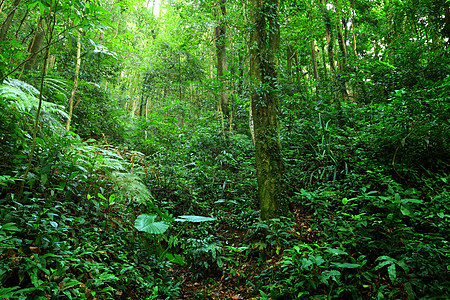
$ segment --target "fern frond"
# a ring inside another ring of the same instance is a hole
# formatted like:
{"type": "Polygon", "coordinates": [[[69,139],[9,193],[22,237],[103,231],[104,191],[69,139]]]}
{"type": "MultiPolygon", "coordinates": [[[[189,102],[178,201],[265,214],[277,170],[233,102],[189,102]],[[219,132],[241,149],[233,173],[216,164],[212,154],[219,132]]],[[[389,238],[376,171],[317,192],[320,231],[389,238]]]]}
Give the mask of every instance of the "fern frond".
{"type": "MultiPolygon", "coordinates": [[[[19,111],[30,112],[34,109],[37,109],[39,102],[39,91],[31,85],[27,83],[20,80],[14,79],[6,79],[2,85],[0,85],[0,97],[2,97],[11,100],[10,106],[16,107],[19,111]]],[[[64,111],[64,107],[44,100],[43,99],[41,107],[43,113],[53,113],[58,114],[65,118],[68,118],[68,114],[64,111]]]]}
{"type": "Polygon", "coordinates": [[[109,148],[105,146],[83,143],[73,145],[72,154],[77,157],[76,162],[85,170],[89,170],[94,173],[101,173],[105,175],[108,180],[113,184],[112,188],[114,189],[118,198],[123,201],[127,200],[128,201],[133,200],[143,202],[152,199],[151,193],[149,190],[138,176],[129,172],[131,168],[131,163],[114,151],[114,148],[109,148]]]}
{"type": "Polygon", "coordinates": [[[55,78],[47,76],[44,78],[44,82],[47,87],[51,90],[56,91],[60,93],[65,95],[67,92],[69,85],[68,81],[60,78],[55,78]]]}
{"type": "Polygon", "coordinates": [[[128,173],[117,172],[113,172],[110,176],[112,181],[114,182],[116,188],[118,193],[118,197],[123,200],[127,199],[128,200],[135,200],[141,202],[149,201],[152,197],[150,190],[146,187],[139,177],[134,174],[128,173]]]}

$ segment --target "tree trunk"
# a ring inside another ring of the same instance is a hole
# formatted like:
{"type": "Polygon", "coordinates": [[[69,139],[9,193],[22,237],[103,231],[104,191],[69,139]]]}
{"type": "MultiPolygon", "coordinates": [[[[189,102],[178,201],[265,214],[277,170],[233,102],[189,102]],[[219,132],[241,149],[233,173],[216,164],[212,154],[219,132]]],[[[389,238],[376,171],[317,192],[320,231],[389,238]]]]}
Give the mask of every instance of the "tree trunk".
{"type": "MultiPolygon", "coordinates": [[[[345,26],[345,22],[337,22],[337,29],[338,41],[340,52],[340,56],[339,54],[340,60],[339,69],[341,73],[341,76],[345,76],[345,72],[347,63],[347,53],[345,41],[342,29],[342,26],[345,26]]],[[[347,90],[349,89],[349,85],[347,81],[343,79],[338,78],[339,82],[339,88],[341,92],[343,99],[346,100],[348,99],[348,94],[347,90]]],[[[340,8],[339,3],[337,0],[336,11],[336,12],[338,20],[341,20],[340,13],[340,8]]]]}
{"type": "Polygon", "coordinates": [[[221,113],[222,121],[222,128],[224,136],[226,136],[225,132],[229,130],[230,126],[229,125],[230,118],[229,103],[228,91],[226,81],[224,77],[227,71],[226,50],[226,26],[225,22],[226,14],[226,0],[218,0],[217,18],[219,19],[219,23],[215,29],[216,54],[217,58],[217,79],[220,83],[220,93],[218,107],[221,113]]]}
{"type": "Polygon", "coordinates": [[[250,40],[250,73],[252,84],[251,105],[254,125],[258,191],[262,219],[264,220],[276,217],[278,213],[281,190],[281,181],[283,169],[279,132],[278,111],[277,71],[276,66],[280,42],[280,30],[278,18],[278,0],[252,0],[253,8],[252,28],[250,40]]]}
{"type": "Polygon", "coordinates": [[[51,42],[52,42],[53,34],[56,23],[56,13],[53,12],[56,11],[56,1],[55,6],[50,12],[53,16],[53,20],[49,19],[49,24],[50,24],[48,32],[47,45],[46,50],[44,56],[42,68],[40,81],[39,100],[34,124],[33,133],[33,142],[29,154],[27,167],[24,174],[22,182],[21,182],[18,194],[17,199],[20,202],[23,194],[26,180],[32,165],[32,161],[34,153],[36,147],[37,135],[39,120],[40,113],[42,105],[43,97],[44,79],[46,71],[47,60],[49,55],[51,42]]]}
{"type": "Polygon", "coordinates": [[[355,25],[355,0],[353,0],[352,3],[352,17],[351,22],[352,36],[352,40],[355,57],[356,59],[358,56],[356,42],[355,25]]]}
{"type": "Polygon", "coordinates": [[[73,89],[72,90],[71,97],[69,103],[69,110],[68,114],[69,116],[66,123],[66,131],[69,131],[70,127],[71,120],[73,115],[73,107],[75,95],[78,87],[79,73],[81,62],[81,29],[80,29],[78,30],[77,31],[77,56],[75,72],[73,89]]]}
{"type": "Polygon", "coordinates": [[[32,41],[31,42],[29,46],[28,51],[32,57],[31,57],[25,65],[24,68],[25,71],[29,71],[32,69],[36,62],[38,54],[43,42],[45,34],[44,25],[45,27],[45,20],[41,19],[38,23],[36,31],[32,41]]]}
{"type": "Polygon", "coordinates": [[[318,66],[317,62],[316,51],[316,44],[314,38],[311,42],[311,58],[313,67],[313,71],[315,80],[319,80],[318,66]]]}
{"type": "Polygon", "coordinates": [[[292,44],[288,44],[287,47],[287,69],[289,73],[289,81],[292,82],[293,82],[293,61],[295,53],[295,51],[291,48],[293,48],[292,44]]]}
{"type": "Polygon", "coordinates": [[[302,74],[302,78],[304,77],[302,71],[302,70],[298,57],[298,52],[296,49],[294,52],[294,59],[296,71],[296,79],[298,84],[300,81],[300,77],[302,74]]]}
{"type": "MultiPolygon", "coordinates": [[[[5,40],[7,33],[12,23],[13,18],[16,10],[21,1],[22,0],[15,0],[13,4],[10,9],[5,21],[3,23],[0,30],[0,42],[3,42],[1,41],[5,40]]],[[[2,5],[3,7],[3,3],[2,1],[2,5]]]]}

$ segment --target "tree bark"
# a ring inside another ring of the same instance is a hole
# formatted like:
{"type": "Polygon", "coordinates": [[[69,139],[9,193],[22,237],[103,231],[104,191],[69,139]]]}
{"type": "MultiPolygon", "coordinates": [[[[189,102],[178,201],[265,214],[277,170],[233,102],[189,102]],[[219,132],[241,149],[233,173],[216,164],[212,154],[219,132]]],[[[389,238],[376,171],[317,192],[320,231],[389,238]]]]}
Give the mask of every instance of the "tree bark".
{"type": "Polygon", "coordinates": [[[289,81],[292,82],[293,82],[293,69],[292,71],[293,66],[293,62],[295,53],[293,49],[293,45],[292,44],[288,44],[287,47],[287,67],[289,74],[289,81]]]}
{"type": "Polygon", "coordinates": [[[81,29],[80,29],[78,30],[77,31],[77,52],[76,65],[74,79],[74,83],[73,88],[71,93],[71,97],[69,103],[69,109],[68,113],[69,117],[67,118],[66,127],[66,131],[69,131],[70,127],[71,119],[72,119],[75,94],[76,94],[78,88],[79,74],[80,67],[81,63],[81,29]]]}
{"type": "Polygon", "coordinates": [[[39,51],[43,42],[45,34],[44,25],[45,27],[45,20],[41,19],[38,23],[35,34],[29,46],[28,51],[32,57],[28,61],[25,65],[24,68],[25,71],[29,71],[32,69],[36,62],[38,54],[39,51]]]}
{"type": "MultiPolygon", "coordinates": [[[[21,1],[22,0],[15,0],[13,4],[10,9],[6,19],[3,23],[0,30],[0,42],[1,42],[6,39],[6,35],[12,23],[12,22],[15,12],[21,1]]],[[[2,5],[3,7],[3,3],[2,1],[2,5]]]]}
{"type": "Polygon", "coordinates": [[[250,40],[250,74],[252,82],[251,107],[254,125],[258,191],[262,220],[273,218],[278,215],[283,167],[281,155],[281,146],[279,134],[277,76],[276,65],[280,42],[280,30],[278,16],[278,0],[252,0],[253,8],[252,28],[250,40]]]}
{"type": "Polygon", "coordinates": [[[351,20],[352,36],[352,40],[353,48],[355,56],[356,59],[358,56],[356,42],[355,25],[355,0],[353,0],[352,3],[352,16],[351,20]]]}
{"type": "Polygon", "coordinates": [[[222,128],[224,136],[226,136],[226,131],[228,131],[230,127],[229,124],[230,120],[229,99],[227,85],[224,76],[227,72],[226,49],[226,25],[224,20],[226,16],[226,0],[218,0],[217,18],[219,19],[219,23],[215,29],[216,54],[217,60],[217,79],[220,84],[220,93],[218,107],[221,113],[222,121],[222,128]]]}
{"type": "Polygon", "coordinates": [[[311,58],[313,67],[313,71],[315,80],[319,80],[318,66],[316,54],[316,44],[314,38],[311,42],[311,58]]]}

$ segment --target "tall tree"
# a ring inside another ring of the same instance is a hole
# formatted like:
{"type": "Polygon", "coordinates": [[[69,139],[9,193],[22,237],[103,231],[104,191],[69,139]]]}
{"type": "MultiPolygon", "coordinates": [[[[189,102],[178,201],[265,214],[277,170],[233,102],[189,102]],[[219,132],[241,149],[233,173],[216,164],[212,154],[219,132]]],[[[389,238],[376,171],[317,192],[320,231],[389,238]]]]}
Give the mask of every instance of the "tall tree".
{"type": "Polygon", "coordinates": [[[220,93],[218,106],[221,112],[222,118],[222,127],[224,134],[229,129],[230,113],[229,106],[227,85],[226,81],[224,77],[227,71],[226,50],[226,26],[225,22],[226,14],[226,0],[218,0],[217,5],[217,10],[216,15],[219,20],[217,25],[215,28],[216,54],[217,58],[217,78],[220,83],[220,93]]]}
{"type": "Polygon", "coordinates": [[[281,146],[279,134],[279,124],[278,117],[279,107],[277,89],[277,60],[280,44],[280,27],[278,17],[278,0],[252,0],[253,7],[252,26],[250,41],[250,74],[252,81],[251,105],[254,125],[258,191],[262,219],[269,219],[277,216],[280,196],[283,165],[281,155],[281,146]]]}

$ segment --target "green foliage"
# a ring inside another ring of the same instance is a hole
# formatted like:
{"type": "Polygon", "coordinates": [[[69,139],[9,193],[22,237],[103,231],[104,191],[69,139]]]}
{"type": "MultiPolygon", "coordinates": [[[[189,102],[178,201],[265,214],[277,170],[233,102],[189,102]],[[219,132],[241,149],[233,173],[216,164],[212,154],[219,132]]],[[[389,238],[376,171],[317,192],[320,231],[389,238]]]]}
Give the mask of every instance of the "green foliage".
{"type": "MultiPolygon", "coordinates": [[[[0,97],[6,99],[6,103],[8,103],[8,107],[11,111],[16,110],[21,111],[25,121],[22,125],[32,123],[33,118],[36,113],[39,102],[39,91],[34,87],[26,82],[15,79],[6,79],[0,87],[0,97]]],[[[42,103],[41,112],[39,120],[42,123],[48,125],[52,131],[58,134],[62,134],[62,127],[58,116],[60,117],[67,118],[68,116],[63,107],[53,103],[44,100],[42,103]]]]}
{"type": "MultiPolygon", "coordinates": [[[[41,62],[28,69],[21,67],[36,31],[37,20],[48,19],[51,3],[21,1],[6,37],[0,41],[0,78],[17,67],[17,79],[8,76],[0,85],[0,299],[197,299],[209,297],[285,299],[441,299],[449,288],[449,202],[450,60],[443,6],[431,1],[359,1],[312,7],[305,2],[281,2],[281,50],[279,60],[280,129],[284,163],[283,216],[263,222],[259,220],[254,152],[248,129],[249,85],[246,61],[252,45],[244,45],[249,39],[249,5],[227,2],[227,15],[219,19],[212,3],[174,1],[157,17],[137,2],[112,5],[78,2],[57,3],[55,37],[61,40],[52,45],[44,81],[42,114],[39,119],[36,148],[21,202],[16,197],[30,153],[31,135],[39,96],[38,87],[41,62]],[[82,62],[71,133],[62,128],[75,70],[76,48],[72,30],[82,28],[82,62]],[[223,22],[227,27],[227,73],[218,80],[215,74],[215,41],[211,40],[211,29],[223,22]],[[233,130],[223,133],[217,106],[217,94],[223,83],[228,87],[233,130]],[[331,25],[331,40],[339,41],[337,28],[342,28],[347,49],[346,61],[337,45],[328,53],[325,24],[331,25]],[[316,52],[319,80],[312,75],[311,50],[316,52]],[[328,54],[334,54],[336,70],[330,71],[328,54]],[[357,54],[350,46],[354,34],[357,54]],[[346,27],[355,15],[354,28],[346,27]]],[[[0,14],[3,22],[12,3],[6,0],[0,14]]]]}
{"type": "Polygon", "coordinates": [[[139,230],[139,231],[143,231],[152,234],[163,234],[169,227],[170,226],[166,224],[163,222],[155,222],[156,215],[150,215],[144,214],[138,216],[135,222],[135,228],[139,230]]]}

